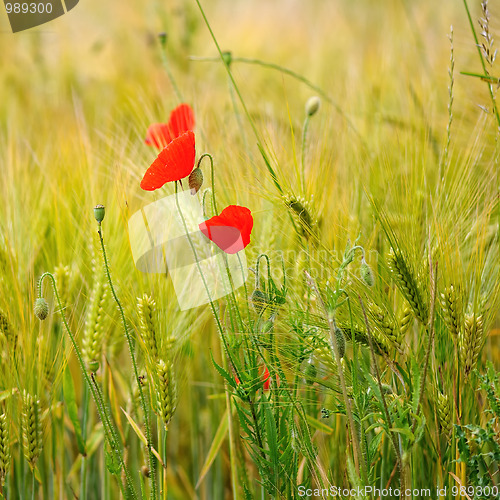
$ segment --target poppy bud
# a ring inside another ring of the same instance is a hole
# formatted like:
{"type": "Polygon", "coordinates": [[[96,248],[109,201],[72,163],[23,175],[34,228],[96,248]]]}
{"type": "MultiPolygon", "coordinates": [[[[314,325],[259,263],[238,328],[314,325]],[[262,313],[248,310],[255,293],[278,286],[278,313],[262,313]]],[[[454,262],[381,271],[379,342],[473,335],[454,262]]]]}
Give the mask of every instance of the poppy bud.
{"type": "Polygon", "coordinates": [[[201,187],[203,183],[203,174],[200,168],[198,167],[193,170],[189,176],[188,181],[189,187],[191,190],[191,194],[194,195],[198,192],[201,187]]]}
{"type": "Polygon", "coordinates": [[[49,307],[47,301],[42,297],[41,297],[36,300],[34,307],[34,311],[36,316],[41,320],[45,320],[48,315],[49,311],[49,307]]]}
{"type": "Polygon", "coordinates": [[[266,295],[266,294],[259,289],[255,289],[251,296],[251,301],[256,312],[259,314],[262,312],[267,302],[266,295]]]}
{"type": "Polygon", "coordinates": [[[94,207],[94,216],[97,222],[100,224],[104,218],[105,214],[105,209],[104,205],[100,204],[99,204],[94,207]]]}
{"type": "Polygon", "coordinates": [[[336,327],[335,330],[335,336],[339,352],[340,358],[344,358],[345,352],[346,347],[344,334],[340,328],[336,327]]]}
{"type": "Polygon", "coordinates": [[[373,272],[372,270],[363,257],[362,260],[360,270],[360,275],[363,281],[371,288],[374,284],[374,277],[373,272]]]}
{"type": "Polygon", "coordinates": [[[310,117],[317,113],[319,109],[321,103],[320,98],[316,96],[311,96],[307,101],[305,107],[306,114],[310,117]]]}

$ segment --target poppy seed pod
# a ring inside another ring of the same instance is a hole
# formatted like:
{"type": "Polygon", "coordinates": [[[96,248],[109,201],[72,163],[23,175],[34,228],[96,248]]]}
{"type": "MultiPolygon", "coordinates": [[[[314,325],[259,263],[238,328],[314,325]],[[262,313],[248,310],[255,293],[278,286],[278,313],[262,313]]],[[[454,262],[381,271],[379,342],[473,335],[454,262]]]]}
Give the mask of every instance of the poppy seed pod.
{"type": "Polygon", "coordinates": [[[188,181],[189,187],[191,191],[191,194],[194,195],[198,192],[201,187],[203,183],[203,174],[200,168],[198,167],[193,170],[189,176],[188,181]]]}
{"type": "Polygon", "coordinates": [[[105,214],[105,209],[104,205],[100,204],[99,204],[94,207],[94,216],[97,222],[100,224],[104,218],[105,214]]]}
{"type": "Polygon", "coordinates": [[[49,307],[47,301],[42,297],[41,297],[36,300],[34,307],[34,310],[35,314],[40,320],[44,320],[47,318],[49,311],[49,307]]]}
{"type": "Polygon", "coordinates": [[[311,96],[307,101],[305,107],[306,114],[310,117],[317,113],[320,107],[321,102],[320,98],[316,96],[311,96]]]}

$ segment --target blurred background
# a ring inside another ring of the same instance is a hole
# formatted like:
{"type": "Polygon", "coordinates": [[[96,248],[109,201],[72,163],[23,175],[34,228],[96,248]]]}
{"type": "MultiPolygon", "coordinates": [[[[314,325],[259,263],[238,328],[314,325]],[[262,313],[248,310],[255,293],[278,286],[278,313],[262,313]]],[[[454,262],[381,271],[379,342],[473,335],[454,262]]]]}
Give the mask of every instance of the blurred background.
{"type": "MultiPolygon", "coordinates": [[[[178,374],[181,397],[171,428],[169,446],[171,498],[229,498],[226,444],[197,490],[196,485],[224,408],[223,384],[211,365],[210,352],[219,360],[222,354],[211,314],[206,308],[180,315],[169,279],[141,274],[134,268],[128,243],[127,222],[131,214],[158,196],[139,189],[140,179],[157,154],[143,143],[148,124],[165,121],[179,101],[192,104],[197,120],[197,154],[208,151],[215,157],[220,206],[234,202],[251,208],[256,223],[247,255],[251,263],[261,251],[290,251],[286,269],[295,269],[297,245],[282,204],[255,146],[256,141],[195,1],[116,1],[82,0],[70,13],[39,27],[12,35],[5,12],[0,8],[0,177],[1,307],[21,337],[17,362],[3,354],[3,389],[31,387],[51,400],[62,371],[56,364],[51,378],[46,376],[46,364],[70,348],[47,338],[53,326],[39,325],[31,316],[36,280],[43,271],[67,265],[70,278],[68,314],[78,336],[83,331],[97,255],[93,205],[106,204],[107,215],[103,225],[114,278],[133,325],[137,327],[136,299],[146,292],[156,295],[163,333],[181,339],[178,374]],[[162,47],[158,34],[166,33],[166,45],[162,47]]],[[[487,87],[476,78],[460,75],[460,71],[481,72],[476,49],[461,1],[357,0],[201,0],[207,17],[222,50],[231,52],[233,74],[248,109],[268,147],[286,192],[311,199],[323,229],[323,243],[341,254],[349,237],[353,241],[361,232],[367,249],[378,247],[380,229],[374,228],[373,215],[362,194],[367,185],[375,196],[386,197],[402,215],[412,214],[422,201],[414,185],[422,172],[435,179],[439,157],[445,144],[449,102],[450,30],[452,25],[455,70],[452,157],[474,165],[469,204],[494,197],[499,177],[494,178],[495,126],[482,108],[490,106],[487,87]],[[317,85],[327,97],[309,130],[308,175],[303,187],[296,167],[305,101],[317,93],[317,85]],[[236,61],[238,57],[262,61],[294,71],[300,79],[263,64],[236,61]]],[[[117,313],[112,303],[107,312],[109,353],[122,351],[117,313]]],[[[492,327],[483,356],[497,365],[500,358],[498,313],[492,327]]],[[[116,362],[117,391],[124,406],[128,400],[131,372],[116,362]]],[[[493,35],[500,28],[500,3],[490,2],[493,35]]],[[[78,468],[66,466],[69,482],[78,488],[78,468]]],[[[417,219],[401,229],[411,238],[417,231],[417,219]]],[[[480,18],[480,2],[469,2],[474,19],[480,18]]],[[[329,452],[332,463],[344,460],[338,450],[329,452]]],[[[454,214],[449,227],[460,224],[460,215],[454,214]]],[[[320,444],[323,450],[335,449],[331,442],[320,444]]],[[[452,207],[455,191],[445,201],[452,207]]],[[[466,233],[457,230],[456,242],[466,233]]],[[[335,435],[333,445],[344,439],[335,435]]],[[[466,215],[474,221],[472,208],[466,215]]]]}

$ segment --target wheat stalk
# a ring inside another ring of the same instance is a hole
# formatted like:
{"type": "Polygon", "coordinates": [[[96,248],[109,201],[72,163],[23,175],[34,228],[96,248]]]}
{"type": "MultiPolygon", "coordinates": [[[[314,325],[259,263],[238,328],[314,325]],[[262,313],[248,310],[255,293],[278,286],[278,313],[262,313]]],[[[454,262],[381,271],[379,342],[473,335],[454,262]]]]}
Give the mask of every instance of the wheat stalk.
{"type": "Polygon", "coordinates": [[[168,425],[176,409],[177,401],[177,392],[175,378],[173,372],[173,365],[169,362],[159,360],[156,369],[157,379],[156,383],[158,412],[165,429],[168,429],[168,425]]]}
{"type": "Polygon", "coordinates": [[[484,328],[483,317],[473,314],[469,314],[465,316],[463,332],[459,336],[459,346],[460,358],[466,377],[467,378],[476,365],[478,358],[484,342],[484,328]]]}
{"type": "Polygon", "coordinates": [[[34,468],[41,452],[42,448],[42,431],[41,418],[40,401],[24,390],[23,397],[22,424],[23,436],[23,448],[24,454],[32,469],[34,468]]]}
{"type": "Polygon", "coordinates": [[[86,319],[82,343],[82,356],[91,371],[96,371],[102,354],[104,337],[104,330],[103,317],[105,313],[105,304],[108,294],[108,283],[102,279],[97,279],[94,284],[90,297],[90,304],[86,319]]]}
{"type": "Polygon", "coordinates": [[[7,415],[3,412],[0,416],[0,493],[2,492],[2,488],[10,468],[11,456],[10,452],[9,431],[7,415]]]}
{"type": "Polygon", "coordinates": [[[394,275],[396,283],[411,306],[416,317],[420,320],[422,324],[426,325],[428,321],[429,312],[427,303],[424,299],[424,295],[413,270],[401,253],[396,253],[392,248],[387,258],[389,266],[394,275]]]}

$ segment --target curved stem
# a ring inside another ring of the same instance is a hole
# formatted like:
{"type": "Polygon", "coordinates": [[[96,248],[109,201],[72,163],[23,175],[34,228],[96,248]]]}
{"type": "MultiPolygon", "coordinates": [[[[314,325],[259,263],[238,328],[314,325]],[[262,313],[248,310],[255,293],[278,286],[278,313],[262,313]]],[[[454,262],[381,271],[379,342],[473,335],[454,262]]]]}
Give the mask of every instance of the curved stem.
{"type": "Polygon", "coordinates": [[[197,164],[197,168],[200,168],[201,163],[203,159],[203,158],[207,157],[210,159],[211,167],[211,186],[212,198],[213,208],[215,215],[218,215],[217,207],[216,203],[215,192],[214,170],[214,164],[212,155],[208,153],[203,153],[200,157],[197,164]]]}
{"type": "Polygon", "coordinates": [[[265,258],[267,262],[268,279],[268,283],[269,283],[271,278],[270,269],[270,260],[267,254],[262,253],[257,257],[256,266],[256,283],[255,288],[260,288],[260,270],[259,272],[260,260],[261,258],[265,258]]]}
{"type": "Polygon", "coordinates": [[[67,332],[77,357],[78,362],[86,383],[91,392],[96,405],[99,416],[103,424],[104,433],[110,447],[117,455],[121,466],[125,472],[127,485],[133,498],[137,500],[137,496],[130,473],[126,467],[120,450],[118,445],[119,441],[116,433],[108,416],[106,411],[104,410],[105,406],[99,394],[95,389],[92,383],[86,368],[79,348],[67,322],[57,288],[54,276],[49,272],[45,272],[39,279],[38,285],[39,295],[41,297],[42,282],[46,278],[50,279],[56,298],[64,326],[67,332]]]}
{"type": "Polygon", "coordinates": [[[196,265],[199,273],[212,310],[220,337],[223,343],[226,354],[229,358],[232,366],[235,371],[236,375],[240,378],[235,364],[230,354],[226,339],[225,338],[223,329],[212,299],[210,293],[209,289],[199,263],[197,253],[189,233],[186,222],[179,203],[178,196],[178,187],[176,181],[175,186],[175,196],[177,209],[181,218],[185,233],[188,240],[195,259],[196,265]]]}
{"type": "Polygon", "coordinates": [[[253,131],[257,141],[257,146],[261,155],[264,160],[267,169],[271,176],[273,183],[280,193],[283,194],[283,189],[278,180],[277,176],[272,167],[269,158],[262,145],[263,143],[252,116],[251,116],[234,78],[227,60],[222,51],[217,40],[199,0],[195,0],[199,9],[219,54],[220,57],[225,67],[232,84],[240,101],[244,111],[253,131]]]}
{"type": "Polygon", "coordinates": [[[308,114],[307,113],[303,128],[302,141],[301,161],[302,173],[302,189],[305,195],[306,188],[305,177],[305,157],[306,145],[307,133],[310,120],[310,115],[308,114]]]}
{"type": "Polygon", "coordinates": [[[141,406],[144,414],[149,466],[151,479],[151,496],[152,500],[156,500],[157,496],[156,486],[156,474],[155,459],[152,450],[152,441],[149,410],[147,406],[135,358],[133,342],[127,324],[123,308],[117,296],[111,279],[108,262],[101,229],[101,223],[98,221],[98,230],[104,262],[105,269],[107,277],[113,297],[119,309],[122,322],[129,350],[133,365],[134,373],[139,390],[141,406]]]}

